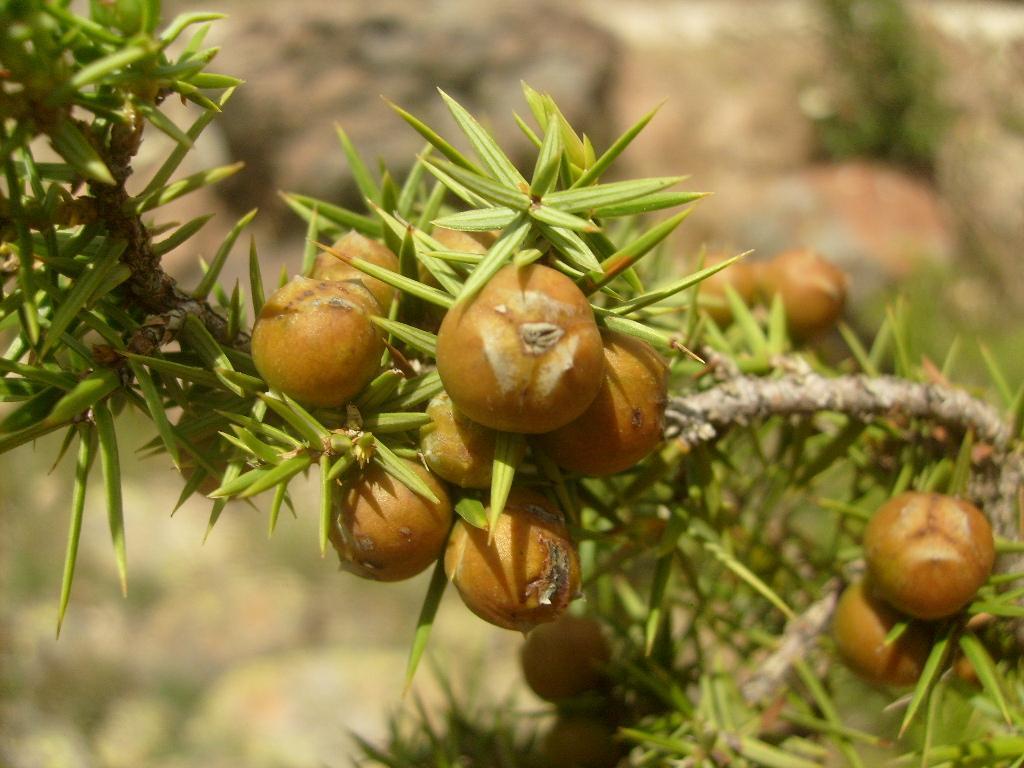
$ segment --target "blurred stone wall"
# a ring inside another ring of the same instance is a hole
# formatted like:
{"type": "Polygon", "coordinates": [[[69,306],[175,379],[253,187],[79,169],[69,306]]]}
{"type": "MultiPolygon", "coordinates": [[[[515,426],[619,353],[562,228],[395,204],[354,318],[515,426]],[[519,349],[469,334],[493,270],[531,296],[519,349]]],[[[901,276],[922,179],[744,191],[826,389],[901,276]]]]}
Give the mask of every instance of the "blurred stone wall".
{"type": "Polygon", "coordinates": [[[522,158],[526,140],[510,119],[513,108],[522,112],[520,81],[554,94],[570,119],[594,126],[598,143],[607,140],[610,131],[599,128],[614,72],[617,47],[614,35],[570,11],[548,2],[492,3],[469,0],[441,0],[425,3],[389,0],[372,2],[303,2],[241,6],[217,30],[215,42],[224,47],[217,65],[259,86],[239,89],[222,124],[231,154],[248,162],[251,174],[267,182],[256,185],[243,178],[226,189],[234,207],[273,206],[275,191],[281,189],[355,202],[355,188],[340,155],[333,124],[340,124],[369,161],[379,158],[395,177],[402,178],[425,141],[392,112],[383,99],[388,99],[433,125],[455,128],[435,89],[442,88],[492,128],[500,142],[522,158]]]}

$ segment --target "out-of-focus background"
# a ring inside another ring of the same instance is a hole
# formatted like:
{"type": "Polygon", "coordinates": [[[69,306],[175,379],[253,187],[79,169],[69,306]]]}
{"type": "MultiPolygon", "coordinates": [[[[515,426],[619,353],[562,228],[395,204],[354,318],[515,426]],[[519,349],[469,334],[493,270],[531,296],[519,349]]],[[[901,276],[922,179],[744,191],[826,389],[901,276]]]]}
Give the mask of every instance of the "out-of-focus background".
{"type": "MultiPolygon", "coordinates": [[[[190,7],[228,12],[209,37],[223,48],[214,69],[246,78],[186,171],[241,158],[248,169],[226,185],[180,201],[180,219],[217,211],[191,251],[175,253],[168,268],[182,277],[194,276],[197,256],[211,256],[232,220],[254,206],[261,208],[254,228],[266,275],[299,267],[304,227],[276,195],[282,189],[353,204],[355,194],[332,125],[341,123],[361,152],[400,176],[423,142],[380,99],[384,95],[427,121],[450,127],[434,88],[439,85],[476,113],[512,148],[524,146],[510,115],[525,112],[519,81],[552,92],[570,119],[602,147],[654,105],[665,101],[656,119],[623,158],[620,174],[691,174],[689,188],[712,191],[671,244],[683,265],[703,248],[767,257],[792,246],[815,246],[850,272],[853,295],[847,320],[868,334],[895,295],[904,294],[922,347],[939,357],[957,333],[964,339],[958,379],[981,382],[981,338],[1015,383],[1024,375],[1024,3],[972,0],[901,4],[892,0],[556,0],[497,3],[468,0],[280,3],[213,0],[202,5],[165,2],[167,14],[190,7]]],[[[149,437],[140,422],[119,428],[129,479],[126,496],[130,594],[120,597],[99,486],[91,489],[71,605],[60,641],[54,635],[71,485],[67,463],[49,472],[60,445],[46,439],[0,459],[0,767],[39,768],[234,766],[285,768],[349,765],[352,730],[372,739],[384,735],[388,714],[401,707],[403,669],[426,577],[393,586],[362,583],[317,556],[314,489],[294,486],[298,518],[284,518],[270,541],[263,505],[233,504],[206,540],[208,505],[191,500],[169,518],[181,485],[167,460],[131,461],[130,453],[149,437]]],[[[524,709],[538,705],[517,680],[518,637],[475,620],[454,598],[443,604],[430,653],[460,681],[480,673],[495,698],[512,693],[524,709]]],[[[439,700],[438,686],[424,667],[416,687],[428,705],[439,700]]],[[[155,135],[143,146],[138,176],[164,149],[155,135]]],[[[242,247],[226,280],[246,269],[242,247]]]]}

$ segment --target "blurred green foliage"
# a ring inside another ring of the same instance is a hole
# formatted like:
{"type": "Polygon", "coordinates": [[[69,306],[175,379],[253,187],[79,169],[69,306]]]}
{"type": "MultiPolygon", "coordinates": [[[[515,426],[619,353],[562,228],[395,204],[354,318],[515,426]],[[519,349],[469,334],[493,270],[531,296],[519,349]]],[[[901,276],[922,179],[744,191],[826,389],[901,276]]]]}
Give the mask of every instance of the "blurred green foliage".
{"type": "Polygon", "coordinates": [[[828,95],[828,108],[816,115],[821,145],[826,155],[836,158],[867,156],[889,160],[923,172],[931,172],[936,152],[953,113],[940,96],[941,71],[938,60],[917,27],[912,11],[903,0],[817,0],[825,25],[825,47],[830,59],[835,81],[828,95]]]}

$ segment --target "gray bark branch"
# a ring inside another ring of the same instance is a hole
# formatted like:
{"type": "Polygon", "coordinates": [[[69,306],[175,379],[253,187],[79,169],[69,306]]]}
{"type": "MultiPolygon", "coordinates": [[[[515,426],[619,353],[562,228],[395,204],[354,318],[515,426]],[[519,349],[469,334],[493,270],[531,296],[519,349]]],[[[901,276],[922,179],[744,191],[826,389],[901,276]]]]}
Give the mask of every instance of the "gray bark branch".
{"type": "Polygon", "coordinates": [[[998,451],[1006,451],[1011,439],[1010,427],[996,409],[960,390],[933,384],[914,382],[891,376],[870,377],[863,375],[827,377],[808,371],[773,378],[746,376],[730,378],[713,388],[696,394],[671,398],[666,413],[666,437],[678,439],[691,446],[712,440],[722,431],[736,425],[744,425],[778,415],[810,415],[826,411],[841,413],[866,421],[883,416],[897,415],[928,419],[936,423],[962,430],[972,429],[977,439],[990,444],[998,451]]]}
{"type": "MultiPolygon", "coordinates": [[[[864,422],[883,417],[924,419],[962,434],[972,430],[977,441],[991,446],[991,454],[975,465],[970,490],[972,498],[984,507],[998,535],[1016,540],[1021,528],[1018,508],[1024,473],[1024,461],[1015,443],[1011,428],[999,410],[957,388],[887,376],[872,377],[864,375],[828,377],[817,374],[796,358],[782,361],[788,371],[776,377],[734,375],[727,369],[724,381],[705,391],[671,398],[665,412],[665,435],[690,447],[712,441],[732,427],[750,424],[775,416],[809,416],[824,412],[836,412],[864,422]]],[[[710,360],[728,365],[712,353],[710,360]]]]}

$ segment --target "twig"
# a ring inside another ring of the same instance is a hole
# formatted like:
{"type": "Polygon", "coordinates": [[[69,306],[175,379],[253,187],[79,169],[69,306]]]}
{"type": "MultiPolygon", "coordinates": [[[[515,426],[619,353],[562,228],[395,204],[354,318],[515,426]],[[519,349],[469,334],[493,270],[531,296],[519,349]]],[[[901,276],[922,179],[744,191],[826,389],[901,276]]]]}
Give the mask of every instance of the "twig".
{"type": "MultiPolygon", "coordinates": [[[[730,428],[777,416],[817,414],[823,412],[841,413],[864,422],[881,417],[922,418],[962,433],[973,431],[977,439],[992,448],[976,465],[970,488],[971,497],[983,506],[999,536],[1015,539],[1020,535],[1019,497],[1024,477],[1024,460],[1014,443],[1011,428],[997,409],[957,388],[936,384],[916,382],[892,376],[871,377],[862,375],[827,377],[813,372],[799,359],[789,358],[779,363],[787,372],[775,377],[743,376],[726,367],[723,382],[699,393],[671,398],[667,408],[665,435],[691,447],[713,440],[730,428]]],[[[714,353],[706,354],[713,367],[719,359],[714,353]]],[[[1013,557],[1013,568],[1022,558],[1013,557]]]]}
{"type": "Polygon", "coordinates": [[[979,440],[990,444],[998,452],[1006,452],[1011,439],[1010,428],[996,409],[958,389],[887,376],[872,377],[857,375],[829,378],[807,370],[775,377],[738,376],[729,378],[717,386],[699,393],[671,399],[666,412],[666,437],[678,439],[690,447],[715,439],[722,430],[779,415],[811,415],[826,411],[842,413],[864,421],[883,416],[899,415],[926,419],[964,431],[971,429],[979,440]]]}
{"type": "Polygon", "coordinates": [[[132,172],[131,161],[138,149],[144,127],[143,115],[137,114],[132,122],[114,125],[106,162],[116,182],[114,186],[91,182],[90,190],[95,200],[97,218],[105,223],[110,236],[126,241],[126,247],[120,260],[131,269],[131,276],[125,284],[129,302],[149,315],[145,323],[128,341],[129,350],[148,353],[173,339],[185,316],[191,313],[199,318],[218,342],[242,349],[248,349],[249,336],[240,332],[234,339],[229,336],[227,320],[205,301],[197,300],[179,288],[175,280],[163,270],[159,255],[154,252],[149,231],[138,214],[131,211],[129,197],[125,184],[132,172]]]}
{"type": "Polygon", "coordinates": [[[841,587],[839,579],[833,579],[824,587],[824,595],[796,617],[787,623],[779,647],[762,662],[758,664],[755,673],[741,685],[741,693],[749,703],[756,704],[771,698],[784,682],[795,662],[806,657],[819,638],[828,629],[841,587]]]}

